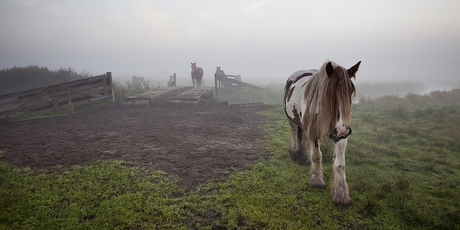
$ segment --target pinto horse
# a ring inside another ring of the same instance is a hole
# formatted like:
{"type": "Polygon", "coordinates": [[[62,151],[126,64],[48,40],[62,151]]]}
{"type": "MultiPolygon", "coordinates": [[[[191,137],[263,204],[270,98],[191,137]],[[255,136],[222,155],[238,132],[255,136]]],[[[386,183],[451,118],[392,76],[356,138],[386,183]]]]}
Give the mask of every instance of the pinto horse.
{"type": "Polygon", "coordinates": [[[215,77],[218,82],[218,88],[222,88],[224,86],[226,78],[226,75],[224,71],[220,69],[222,68],[220,67],[216,67],[216,70],[215,77]]]}
{"type": "Polygon", "coordinates": [[[287,80],[284,91],[284,109],[290,126],[291,136],[288,151],[292,160],[297,161],[301,164],[311,164],[309,174],[309,186],[318,189],[324,189],[326,186],[324,179],[322,164],[322,153],[320,149],[321,141],[329,137],[334,141],[333,163],[332,168],[333,174],[332,195],[332,200],[337,206],[346,207],[351,206],[352,202],[349,193],[345,172],[345,150],[347,145],[348,137],[352,132],[350,127],[351,119],[351,105],[352,99],[355,95],[355,87],[352,81],[359,68],[361,62],[359,62],[352,67],[347,69],[332,62],[325,62],[319,70],[304,70],[293,73],[287,80]]]}
{"type": "Polygon", "coordinates": [[[196,62],[195,63],[191,63],[191,75],[192,79],[193,87],[197,87],[201,86],[201,82],[203,77],[203,69],[201,67],[197,67],[196,62]]]}

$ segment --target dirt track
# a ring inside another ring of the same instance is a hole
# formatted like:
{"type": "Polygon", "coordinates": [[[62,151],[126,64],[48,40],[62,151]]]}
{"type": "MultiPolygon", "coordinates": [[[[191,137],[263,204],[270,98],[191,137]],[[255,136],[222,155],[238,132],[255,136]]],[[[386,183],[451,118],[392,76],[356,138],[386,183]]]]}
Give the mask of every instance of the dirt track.
{"type": "Polygon", "coordinates": [[[197,107],[166,104],[160,104],[147,107],[126,107],[114,105],[74,114],[72,118],[67,116],[30,120],[0,125],[0,149],[5,152],[0,161],[8,162],[20,167],[29,167],[40,170],[54,170],[58,167],[70,168],[75,165],[87,165],[101,159],[119,159],[127,161],[133,161],[150,170],[164,170],[172,177],[177,178],[180,186],[186,189],[193,189],[199,184],[212,179],[219,180],[225,177],[231,168],[242,170],[248,164],[255,162],[266,154],[261,154],[260,141],[263,137],[262,125],[268,121],[260,116],[253,116],[257,111],[266,110],[268,106],[250,108],[230,107],[212,103],[204,103],[197,107]]]}

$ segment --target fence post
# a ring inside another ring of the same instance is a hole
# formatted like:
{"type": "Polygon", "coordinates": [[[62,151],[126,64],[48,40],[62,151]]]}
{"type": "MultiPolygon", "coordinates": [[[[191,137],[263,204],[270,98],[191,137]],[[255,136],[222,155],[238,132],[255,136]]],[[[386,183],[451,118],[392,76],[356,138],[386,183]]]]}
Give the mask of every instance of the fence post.
{"type": "Polygon", "coordinates": [[[112,95],[112,103],[116,102],[115,101],[115,97],[114,93],[113,84],[112,73],[110,72],[106,72],[107,80],[107,84],[111,87],[109,87],[111,95],[112,95]]]}
{"type": "Polygon", "coordinates": [[[55,88],[52,88],[51,91],[52,99],[55,112],[58,108],[58,103],[56,95],[55,88]]]}
{"type": "Polygon", "coordinates": [[[218,75],[214,74],[215,86],[215,101],[218,101],[218,95],[217,97],[218,92],[218,88],[217,90],[218,86],[217,80],[217,76],[218,75]]]}
{"type": "Polygon", "coordinates": [[[73,109],[72,100],[71,91],[69,91],[68,94],[68,108],[69,116],[72,117],[73,115],[73,109]]]}

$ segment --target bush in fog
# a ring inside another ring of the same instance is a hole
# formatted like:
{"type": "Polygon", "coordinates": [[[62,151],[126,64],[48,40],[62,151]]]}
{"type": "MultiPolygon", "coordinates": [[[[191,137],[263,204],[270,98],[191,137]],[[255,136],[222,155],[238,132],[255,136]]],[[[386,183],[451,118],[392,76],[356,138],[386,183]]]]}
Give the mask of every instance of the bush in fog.
{"type": "Polygon", "coordinates": [[[400,82],[388,83],[390,82],[384,83],[370,83],[364,82],[362,83],[356,84],[358,98],[361,98],[361,96],[374,98],[386,95],[397,95],[402,96],[406,95],[410,93],[420,93],[424,91],[425,87],[422,83],[416,82],[400,82]]]}
{"type": "Polygon", "coordinates": [[[430,93],[430,97],[431,96],[437,101],[443,103],[460,103],[460,89],[452,89],[454,90],[446,91],[434,91],[430,93]]]}
{"type": "Polygon", "coordinates": [[[122,103],[126,97],[132,96],[138,94],[150,91],[156,89],[161,88],[161,84],[156,87],[150,87],[150,85],[148,81],[147,84],[132,84],[131,82],[127,81],[124,85],[116,81],[114,81],[114,87],[115,99],[116,103],[122,103]]]}
{"type": "Polygon", "coordinates": [[[410,93],[403,97],[396,95],[387,95],[374,98],[370,97],[360,96],[359,100],[359,104],[366,105],[371,105],[376,106],[387,109],[395,110],[395,113],[399,114],[398,116],[403,113],[405,107],[411,107],[424,108],[443,105],[458,105],[460,102],[460,89],[453,89],[449,91],[434,91],[427,95],[421,95],[413,93],[410,93]]]}
{"type": "Polygon", "coordinates": [[[15,67],[8,69],[2,69],[0,72],[0,95],[37,88],[48,86],[74,80],[93,76],[85,71],[82,73],[77,73],[71,68],[55,70],[50,70],[46,67],[41,67],[33,65],[25,67],[15,67]]]}

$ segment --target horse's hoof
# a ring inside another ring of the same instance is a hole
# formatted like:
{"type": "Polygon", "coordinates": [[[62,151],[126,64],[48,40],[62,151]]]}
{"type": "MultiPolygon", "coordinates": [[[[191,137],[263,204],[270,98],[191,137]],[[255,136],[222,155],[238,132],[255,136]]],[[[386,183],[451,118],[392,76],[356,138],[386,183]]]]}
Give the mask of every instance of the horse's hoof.
{"type": "Polygon", "coordinates": [[[314,189],[320,190],[324,190],[326,187],[326,185],[324,181],[318,178],[314,179],[311,179],[309,182],[309,186],[314,189]]]}
{"type": "Polygon", "coordinates": [[[309,158],[304,155],[302,155],[298,160],[299,164],[302,165],[306,165],[306,166],[310,165],[310,161],[309,158]]]}
{"type": "Polygon", "coordinates": [[[302,164],[301,162],[303,157],[302,156],[300,151],[295,151],[289,150],[289,155],[291,159],[292,160],[296,162],[298,162],[302,164]]]}
{"type": "Polygon", "coordinates": [[[341,208],[343,209],[347,209],[351,207],[352,205],[352,201],[350,197],[338,198],[337,196],[333,201],[336,206],[341,208]]]}

